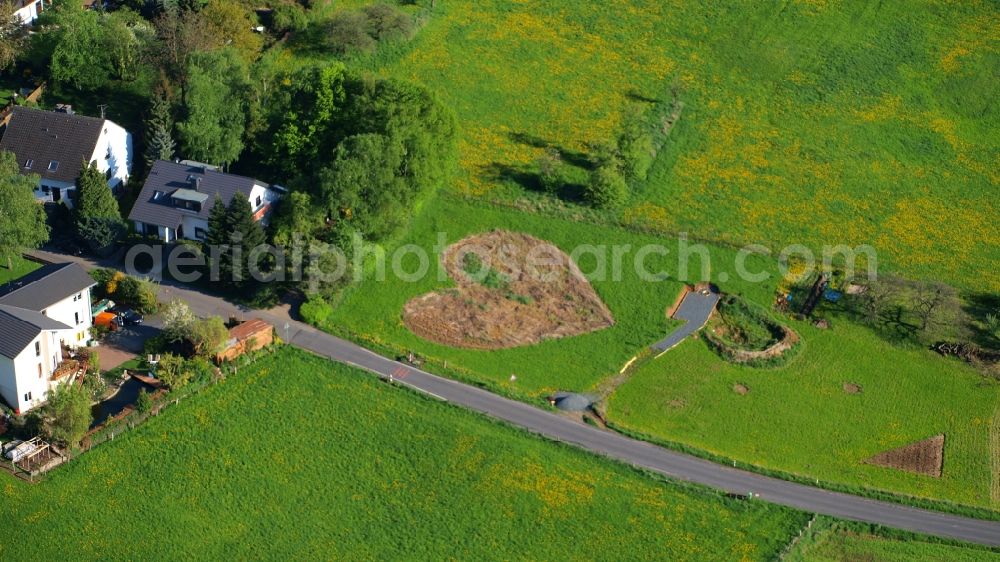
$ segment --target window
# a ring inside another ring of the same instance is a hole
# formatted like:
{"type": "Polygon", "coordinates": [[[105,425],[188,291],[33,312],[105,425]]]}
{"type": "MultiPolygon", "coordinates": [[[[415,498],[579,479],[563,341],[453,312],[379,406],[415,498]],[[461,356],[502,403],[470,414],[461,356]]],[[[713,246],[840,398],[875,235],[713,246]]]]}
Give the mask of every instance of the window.
{"type": "Polygon", "coordinates": [[[154,201],[158,200],[162,198],[164,194],[164,192],[157,190],[153,192],[153,199],[154,201]]]}
{"type": "Polygon", "coordinates": [[[256,207],[260,207],[262,203],[262,200],[260,196],[257,196],[255,205],[256,207]]]}
{"type": "Polygon", "coordinates": [[[38,374],[38,378],[41,379],[43,378],[43,367],[41,363],[40,362],[37,366],[38,374]]]}
{"type": "Polygon", "coordinates": [[[52,160],[54,161],[50,161],[48,167],[48,171],[54,172],[58,169],[59,163],[58,161],[52,160]]]}
{"type": "Polygon", "coordinates": [[[41,346],[40,341],[36,341],[35,344],[35,349],[36,357],[40,357],[41,353],[41,346]]]}
{"type": "Polygon", "coordinates": [[[33,160],[31,159],[27,159],[24,165],[24,168],[27,169],[31,169],[33,165],[33,160]]]}
{"type": "Polygon", "coordinates": [[[195,227],[195,237],[200,240],[205,240],[207,237],[207,232],[206,230],[199,227],[195,227]]]}
{"type": "Polygon", "coordinates": [[[24,399],[26,402],[30,402],[32,398],[32,394],[33,393],[29,392],[24,394],[24,399]]]}
{"type": "Polygon", "coordinates": [[[74,314],[75,322],[78,326],[81,323],[80,318],[79,312],[75,312],[74,314]]]}

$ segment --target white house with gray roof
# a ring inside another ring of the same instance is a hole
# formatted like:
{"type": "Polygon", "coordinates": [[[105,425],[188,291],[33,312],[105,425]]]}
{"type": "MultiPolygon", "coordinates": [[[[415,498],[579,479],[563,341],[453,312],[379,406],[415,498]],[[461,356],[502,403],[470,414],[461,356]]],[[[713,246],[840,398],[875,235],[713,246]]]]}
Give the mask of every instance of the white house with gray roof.
{"type": "Polygon", "coordinates": [[[128,218],[134,223],[137,232],[159,238],[164,242],[173,242],[179,239],[204,240],[208,232],[208,217],[217,196],[227,207],[234,196],[245,197],[249,202],[256,220],[266,226],[274,205],[285,192],[284,188],[247,177],[220,172],[217,168],[204,164],[188,161],[178,162],[156,161],[128,218]]]}
{"type": "Polygon", "coordinates": [[[68,381],[70,377],[57,377],[57,369],[62,362],[64,348],[74,348],[90,344],[89,330],[92,325],[90,289],[96,284],[80,265],[72,263],[46,265],[19,279],[0,286],[0,395],[16,412],[23,413],[43,403],[54,386],[68,381]]]}
{"type": "Polygon", "coordinates": [[[69,208],[73,206],[75,183],[85,163],[91,163],[107,176],[109,188],[116,190],[127,182],[131,171],[133,152],[132,136],[127,130],[109,120],[75,114],[69,106],[61,106],[59,111],[47,111],[16,106],[0,140],[0,150],[14,153],[23,175],[39,175],[39,184],[35,191],[35,198],[42,202],[65,202],[69,208]]]}

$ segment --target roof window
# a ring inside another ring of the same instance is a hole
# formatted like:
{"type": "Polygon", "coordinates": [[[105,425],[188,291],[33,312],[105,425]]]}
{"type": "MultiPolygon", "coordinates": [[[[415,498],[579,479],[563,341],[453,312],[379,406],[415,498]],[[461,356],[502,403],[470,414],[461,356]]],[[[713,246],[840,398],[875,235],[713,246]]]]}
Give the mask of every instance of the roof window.
{"type": "Polygon", "coordinates": [[[58,161],[52,160],[51,162],[50,160],[48,167],[48,171],[55,171],[58,169],[59,163],[58,161]]]}
{"type": "Polygon", "coordinates": [[[27,169],[31,169],[33,165],[33,161],[32,159],[28,159],[25,161],[24,168],[27,169]]]}

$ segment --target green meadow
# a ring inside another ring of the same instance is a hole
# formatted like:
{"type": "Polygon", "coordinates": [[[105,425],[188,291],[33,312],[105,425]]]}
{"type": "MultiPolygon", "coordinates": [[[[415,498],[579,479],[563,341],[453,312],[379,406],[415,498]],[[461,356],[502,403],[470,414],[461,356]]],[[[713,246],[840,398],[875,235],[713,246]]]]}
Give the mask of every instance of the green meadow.
{"type": "Polygon", "coordinates": [[[62,560],[71,551],[78,560],[141,559],[439,559],[597,559],[772,560],[804,523],[808,516],[784,508],[729,499],[719,493],[671,483],[566,446],[554,444],[466,411],[377,381],[373,376],[286,347],[130,431],[88,453],[34,485],[7,476],[0,490],[0,558],[11,559],[62,560]]]}
{"type": "Polygon", "coordinates": [[[588,143],[610,141],[623,116],[676,88],[686,108],[647,180],[616,219],[667,232],[688,231],[698,236],[738,243],[758,242],[774,246],[798,243],[817,249],[825,244],[874,245],[884,268],[904,275],[945,281],[974,291],[997,292],[1000,284],[988,264],[1000,262],[1000,243],[997,159],[1000,141],[993,75],[1000,60],[1000,16],[991,1],[949,2],[844,3],[831,0],[790,1],[777,3],[616,0],[595,3],[560,0],[460,0],[438,3],[418,37],[405,48],[366,64],[375,71],[417,80],[431,87],[456,111],[461,127],[461,175],[450,191],[487,199],[517,200],[526,197],[525,180],[547,144],[571,156],[588,152],[588,143]]]}

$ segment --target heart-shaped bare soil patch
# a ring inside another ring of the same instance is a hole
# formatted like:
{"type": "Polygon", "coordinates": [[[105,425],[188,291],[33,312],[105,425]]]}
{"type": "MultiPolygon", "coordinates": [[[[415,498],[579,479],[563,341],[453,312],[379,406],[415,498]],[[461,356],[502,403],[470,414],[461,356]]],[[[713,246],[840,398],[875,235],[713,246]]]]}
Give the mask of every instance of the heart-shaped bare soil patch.
{"type": "Polygon", "coordinates": [[[497,349],[529,345],[545,340],[578,335],[613,326],[613,316],[570,257],[550,243],[520,233],[499,230],[468,237],[448,247],[441,256],[444,267],[458,287],[426,294],[412,299],[404,306],[403,319],[406,326],[420,337],[449,346],[478,349],[497,349]]]}

